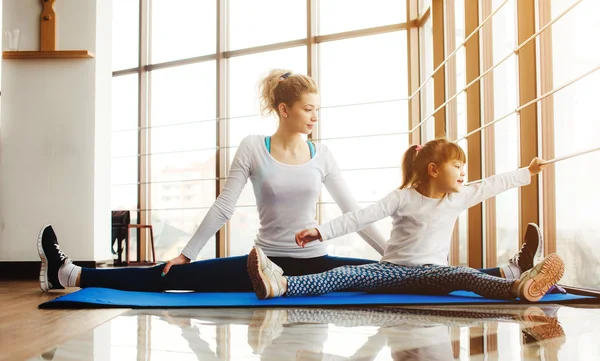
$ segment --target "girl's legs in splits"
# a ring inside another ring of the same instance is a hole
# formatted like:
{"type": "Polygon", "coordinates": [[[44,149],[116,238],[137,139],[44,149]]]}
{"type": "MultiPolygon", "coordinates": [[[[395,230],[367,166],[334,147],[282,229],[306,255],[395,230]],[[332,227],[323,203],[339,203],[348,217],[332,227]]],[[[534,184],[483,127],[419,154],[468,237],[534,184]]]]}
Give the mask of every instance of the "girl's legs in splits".
{"type": "MultiPolygon", "coordinates": [[[[46,226],[42,230],[38,239],[38,248],[42,263],[42,269],[40,273],[40,282],[42,290],[47,291],[51,289],[62,289],[66,287],[99,287],[133,291],[161,292],[167,290],[191,290],[205,292],[252,292],[252,285],[247,273],[247,256],[230,257],[200,261],[172,267],[167,275],[161,276],[164,264],[153,267],[143,268],[93,269],[75,266],[71,261],[60,249],[56,235],[51,226],[46,226]]],[[[277,257],[272,259],[291,275],[299,275],[319,273],[344,265],[358,265],[376,262],[371,260],[324,256],[307,259],[297,259],[285,257],[277,257]]]]}
{"type": "Polygon", "coordinates": [[[351,288],[359,289],[366,292],[445,294],[458,290],[472,291],[486,298],[505,299],[521,298],[537,302],[564,274],[564,264],[558,255],[552,254],[530,270],[522,274],[519,280],[512,280],[491,276],[474,269],[463,267],[437,266],[437,265],[413,267],[400,266],[388,263],[381,263],[358,266],[345,266],[324,273],[304,276],[294,276],[284,277],[281,269],[270,261],[259,248],[255,247],[249,254],[248,270],[256,294],[260,299],[282,296],[319,295],[351,288]]]}

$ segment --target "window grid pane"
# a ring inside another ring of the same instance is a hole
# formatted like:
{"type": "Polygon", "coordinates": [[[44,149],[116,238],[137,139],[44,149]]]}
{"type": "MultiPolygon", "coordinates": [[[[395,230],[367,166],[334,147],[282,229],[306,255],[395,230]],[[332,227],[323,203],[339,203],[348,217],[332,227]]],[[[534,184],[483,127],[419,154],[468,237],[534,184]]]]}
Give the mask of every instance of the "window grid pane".
{"type": "Polygon", "coordinates": [[[330,34],[374,27],[406,22],[406,1],[396,0],[376,0],[368,2],[358,1],[336,0],[320,1],[319,16],[320,16],[318,34],[330,34]]]}
{"type": "Polygon", "coordinates": [[[151,42],[150,46],[151,52],[150,63],[154,64],[212,54],[216,53],[216,1],[179,0],[175,2],[168,0],[151,0],[150,36],[151,42]]]}
{"type": "Polygon", "coordinates": [[[112,39],[112,70],[120,70],[138,67],[139,57],[139,0],[113,0],[112,39]]]}
{"type": "Polygon", "coordinates": [[[306,0],[288,0],[284,1],[276,0],[229,0],[229,49],[234,50],[294,40],[306,38],[306,0]]]}

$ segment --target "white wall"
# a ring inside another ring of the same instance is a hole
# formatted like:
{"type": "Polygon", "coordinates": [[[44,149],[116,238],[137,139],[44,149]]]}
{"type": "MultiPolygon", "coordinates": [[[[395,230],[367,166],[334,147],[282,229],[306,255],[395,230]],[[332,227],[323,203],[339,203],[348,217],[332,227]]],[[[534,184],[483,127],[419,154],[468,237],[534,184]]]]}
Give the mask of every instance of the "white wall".
{"type": "MultiPolygon", "coordinates": [[[[35,243],[39,229],[47,223],[53,223],[64,251],[76,260],[106,260],[110,258],[110,154],[111,14],[112,0],[60,0],[54,5],[57,16],[57,50],[89,50],[97,54],[95,59],[38,60],[4,60],[2,68],[0,150],[0,261],[38,261],[35,243]]],[[[39,16],[42,8],[39,0],[4,0],[3,5],[3,28],[16,27],[21,30],[20,50],[39,50],[39,16]]]]}

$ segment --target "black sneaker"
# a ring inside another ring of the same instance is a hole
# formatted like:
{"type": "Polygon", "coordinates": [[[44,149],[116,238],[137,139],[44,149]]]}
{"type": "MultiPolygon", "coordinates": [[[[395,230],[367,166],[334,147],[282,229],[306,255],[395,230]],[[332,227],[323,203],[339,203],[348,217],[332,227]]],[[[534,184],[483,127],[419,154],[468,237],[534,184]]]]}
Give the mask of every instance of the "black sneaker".
{"type": "Polygon", "coordinates": [[[533,223],[529,223],[526,231],[523,244],[519,252],[510,259],[509,262],[518,266],[521,270],[521,272],[525,272],[533,267],[534,258],[537,252],[539,244],[542,242],[542,233],[540,229],[537,225],[533,223]]]}
{"type": "Polygon", "coordinates": [[[47,225],[40,231],[38,239],[38,251],[41,261],[41,267],[39,280],[42,291],[46,292],[53,289],[64,289],[65,287],[60,284],[58,277],[59,269],[65,264],[71,263],[71,261],[60,249],[56,235],[51,225],[47,225]]]}

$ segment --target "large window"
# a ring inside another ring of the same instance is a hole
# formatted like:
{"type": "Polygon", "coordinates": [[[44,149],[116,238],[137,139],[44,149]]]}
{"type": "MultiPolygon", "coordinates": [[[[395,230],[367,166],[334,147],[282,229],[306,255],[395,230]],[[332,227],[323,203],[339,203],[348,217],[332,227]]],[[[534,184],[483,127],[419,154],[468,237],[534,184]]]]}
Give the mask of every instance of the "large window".
{"type": "MultiPolygon", "coordinates": [[[[596,209],[600,199],[600,195],[593,191],[597,186],[596,180],[600,174],[596,165],[600,160],[600,153],[593,153],[588,155],[564,161],[556,164],[556,244],[557,251],[565,261],[566,271],[562,283],[578,286],[600,288],[600,252],[598,246],[600,231],[596,209]]],[[[583,1],[553,25],[552,37],[553,80],[555,88],[571,82],[580,76],[600,66],[600,49],[596,46],[590,46],[600,33],[600,24],[595,18],[600,10],[600,3],[593,1],[583,1]]],[[[600,126],[597,109],[598,100],[597,95],[600,90],[600,73],[595,72],[554,94],[554,145],[556,156],[561,156],[599,146],[600,126]]],[[[552,19],[564,11],[575,1],[551,1],[552,19]]]]}
{"type": "MultiPolygon", "coordinates": [[[[280,2],[272,0],[253,1],[227,0],[202,2],[187,0],[173,4],[165,0],[115,1],[114,36],[113,196],[112,209],[130,209],[140,223],[150,222],[154,228],[157,259],[165,261],[180,253],[218,195],[219,176],[226,175],[240,141],[249,134],[271,135],[277,128],[276,118],[259,116],[257,83],[272,68],[287,68],[306,75],[310,68],[322,89],[322,116],[314,141],[326,143],[336,157],[354,197],[365,207],[400,185],[400,156],[408,145],[406,38],[406,2],[383,0],[374,3],[353,5],[338,1],[317,2],[319,8],[309,14],[308,0],[280,2]],[[338,16],[341,5],[347,12],[343,19],[338,16]],[[383,69],[374,77],[373,69],[383,69]],[[218,157],[226,162],[217,165],[218,157]]],[[[225,238],[229,255],[242,255],[250,250],[260,226],[252,187],[249,182],[238,201],[225,238]]],[[[331,242],[329,252],[333,255],[379,258],[378,254],[354,234],[331,242]]],[[[325,222],[342,213],[327,192],[323,192],[318,208],[319,221],[325,222]]],[[[198,256],[202,259],[215,257],[218,248],[214,236],[198,256]]],[[[388,237],[391,224],[386,219],[377,226],[388,237]]]]}
{"type": "MultiPolygon", "coordinates": [[[[432,14],[431,0],[392,1],[382,0],[366,3],[331,0],[252,1],[230,0],[168,2],[164,0],[114,0],[112,209],[130,209],[135,222],[154,224],[158,260],[168,260],[181,251],[217,197],[240,141],[249,134],[271,135],[277,128],[277,118],[259,115],[257,83],[272,68],[286,68],[315,77],[321,91],[320,119],[311,138],[326,144],[333,153],[353,195],[364,208],[401,184],[400,160],[410,141],[425,143],[435,137],[434,94],[445,94],[446,135],[465,149],[473,172],[480,167],[484,175],[511,171],[522,165],[521,155],[535,152],[528,141],[535,142],[541,151],[558,157],[597,146],[600,129],[594,106],[599,89],[600,51],[592,45],[600,28],[594,17],[600,10],[597,1],[555,0],[532,2],[493,0],[451,0],[434,8],[447,14],[432,14]],[[524,122],[532,119],[519,110],[519,97],[536,97],[564,85],[568,85],[537,105],[537,132],[524,122]],[[553,19],[558,19],[545,33],[548,44],[536,33],[536,57],[527,47],[516,52],[519,34],[529,36],[553,19]],[[468,147],[471,137],[462,137],[479,124],[467,121],[467,107],[475,117],[480,110],[481,126],[494,121],[493,127],[482,130],[481,145],[468,147]],[[439,41],[445,41],[445,82],[433,82],[433,49],[439,49],[439,41]],[[467,74],[481,74],[493,67],[489,74],[473,83],[481,92],[465,94],[467,74]],[[487,21],[478,31],[479,39],[462,46],[470,31],[487,21]],[[408,101],[414,95],[415,107],[416,119],[409,119],[408,101]],[[428,119],[409,136],[409,125],[428,119]],[[413,90],[422,85],[416,94],[408,94],[408,79],[413,90]],[[536,67],[536,77],[527,76],[531,70],[536,67]]],[[[600,199],[594,195],[595,164],[600,156],[596,153],[556,163],[553,172],[541,174],[540,193],[532,187],[507,191],[485,205],[482,219],[461,213],[451,261],[467,266],[471,262],[505,264],[518,249],[521,226],[537,217],[549,236],[544,243],[565,258],[567,272],[561,283],[600,288],[600,254],[595,246],[599,232],[593,209],[600,199]],[[537,197],[539,210],[519,201],[519,191],[525,198],[537,197]],[[468,251],[481,240],[484,258],[468,251]]],[[[239,198],[228,231],[210,239],[199,258],[247,254],[260,227],[252,186],[248,184],[239,198]]],[[[356,233],[328,242],[329,254],[355,257],[380,258],[356,233]]],[[[342,214],[325,188],[316,206],[318,222],[326,222],[342,214]]],[[[384,219],[375,225],[387,237],[392,224],[384,219]]]]}

